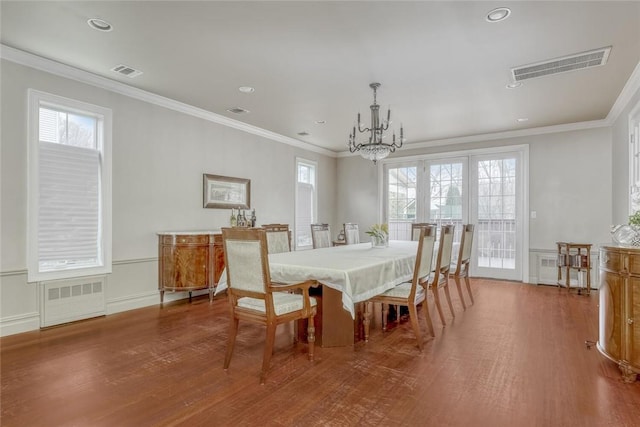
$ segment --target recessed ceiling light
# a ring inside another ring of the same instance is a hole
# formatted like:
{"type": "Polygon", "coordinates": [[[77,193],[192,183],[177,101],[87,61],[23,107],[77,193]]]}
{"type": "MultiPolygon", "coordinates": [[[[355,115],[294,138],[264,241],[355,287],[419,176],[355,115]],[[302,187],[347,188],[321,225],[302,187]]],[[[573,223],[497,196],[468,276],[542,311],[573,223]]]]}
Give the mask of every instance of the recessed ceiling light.
{"type": "Polygon", "coordinates": [[[509,89],[519,88],[519,87],[523,86],[523,83],[521,82],[514,82],[506,85],[506,88],[509,89]]]}
{"type": "Polygon", "coordinates": [[[97,18],[92,18],[87,21],[87,22],[90,27],[94,29],[99,31],[108,32],[112,31],[113,28],[111,24],[104,20],[97,18]]]}
{"type": "Polygon", "coordinates": [[[248,110],[244,109],[240,107],[235,107],[225,110],[227,111],[236,114],[245,114],[251,112],[248,110]]]}
{"type": "Polygon", "coordinates": [[[487,21],[492,23],[495,22],[499,22],[504,20],[509,17],[511,13],[511,9],[504,7],[500,7],[489,11],[486,17],[487,21]]]}
{"type": "Polygon", "coordinates": [[[523,123],[521,122],[525,122],[529,120],[528,118],[518,118],[517,121],[518,122],[523,123]]]}
{"type": "Polygon", "coordinates": [[[316,120],[315,123],[318,124],[326,124],[326,121],[324,120],[316,120]]]}
{"type": "Polygon", "coordinates": [[[243,93],[253,93],[255,90],[255,88],[247,86],[242,86],[238,88],[239,91],[243,93]]]}

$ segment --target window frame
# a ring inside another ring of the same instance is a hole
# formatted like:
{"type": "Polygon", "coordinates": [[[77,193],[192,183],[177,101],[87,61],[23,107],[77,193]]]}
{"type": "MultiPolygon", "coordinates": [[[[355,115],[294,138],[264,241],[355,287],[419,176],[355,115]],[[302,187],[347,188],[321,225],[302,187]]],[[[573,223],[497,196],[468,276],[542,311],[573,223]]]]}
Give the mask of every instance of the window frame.
{"type": "Polygon", "coordinates": [[[27,131],[27,180],[27,282],[35,282],[105,274],[111,273],[112,269],[112,113],[110,109],[52,94],[29,88],[27,92],[28,100],[27,131]],[[39,111],[41,107],[56,109],[61,111],[95,117],[98,122],[96,138],[100,157],[100,251],[102,258],[100,266],[80,267],[75,266],[48,271],[40,271],[39,263],[38,224],[39,200],[39,170],[40,164],[39,141],[39,128],[40,116],[39,111]]]}
{"type": "MultiPolygon", "coordinates": [[[[312,242],[308,245],[302,246],[298,245],[298,202],[299,198],[298,189],[299,182],[298,179],[299,169],[300,165],[306,165],[311,167],[314,169],[313,184],[313,193],[312,200],[313,206],[311,214],[311,220],[310,224],[317,222],[318,214],[318,205],[317,201],[318,195],[318,162],[299,157],[296,157],[294,173],[295,190],[294,211],[294,246],[295,250],[304,250],[313,248],[313,244],[312,242]]],[[[309,235],[311,232],[310,227],[309,229],[309,235]]]]}

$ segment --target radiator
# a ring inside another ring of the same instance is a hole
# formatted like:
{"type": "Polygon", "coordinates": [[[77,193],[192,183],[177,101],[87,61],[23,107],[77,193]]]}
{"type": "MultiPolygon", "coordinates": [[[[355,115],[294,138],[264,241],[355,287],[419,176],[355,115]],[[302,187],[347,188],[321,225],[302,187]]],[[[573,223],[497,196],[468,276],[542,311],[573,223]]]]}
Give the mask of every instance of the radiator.
{"type": "Polygon", "coordinates": [[[93,276],[70,279],[39,282],[41,292],[40,305],[40,327],[46,327],[99,316],[106,314],[106,303],[105,292],[106,276],[93,276]]]}
{"type": "Polygon", "coordinates": [[[558,275],[556,255],[554,254],[538,254],[537,259],[537,276],[539,284],[551,284],[555,285],[557,282],[557,273],[558,275]]]}

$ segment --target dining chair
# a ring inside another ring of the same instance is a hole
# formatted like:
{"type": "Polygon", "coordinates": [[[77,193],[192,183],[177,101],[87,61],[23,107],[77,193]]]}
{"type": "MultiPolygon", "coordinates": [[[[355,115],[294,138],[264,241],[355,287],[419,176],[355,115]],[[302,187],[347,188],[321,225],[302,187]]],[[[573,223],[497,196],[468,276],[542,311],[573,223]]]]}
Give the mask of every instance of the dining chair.
{"type": "Polygon", "coordinates": [[[274,253],[291,252],[291,234],[288,224],[263,224],[262,227],[266,232],[268,254],[274,253]]]}
{"type": "Polygon", "coordinates": [[[433,223],[412,223],[411,226],[412,231],[411,232],[411,240],[414,241],[419,241],[420,229],[421,228],[428,226],[437,226],[437,224],[433,223]]]}
{"type": "MultiPolygon", "coordinates": [[[[419,349],[422,350],[423,346],[416,307],[421,303],[431,337],[435,336],[430,314],[428,309],[427,296],[428,279],[432,271],[433,255],[436,237],[436,225],[428,225],[419,229],[417,254],[411,282],[403,283],[368,300],[368,303],[382,303],[383,319],[383,331],[387,330],[388,305],[404,306],[408,307],[410,321],[416,337],[419,349]]],[[[365,318],[365,340],[368,340],[370,321],[370,307],[366,307],[369,311],[365,318]]]]}
{"type": "Polygon", "coordinates": [[[311,224],[312,243],[314,249],[319,248],[328,247],[332,247],[330,228],[328,224],[311,224]]]}
{"type": "Polygon", "coordinates": [[[308,319],[308,357],[312,362],[314,355],[315,329],[314,322],[317,306],[315,298],[309,296],[309,288],[318,285],[316,281],[310,280],[300,283],[287,285],[271,282],[267,249],[266,230],[258,228],[249,229],[243,228],[222,228],[224,251],[227,279],[227,293],[231,311],[231,319],[224,365],[224,369],[228,370],[233,352],[240,320],[266,325],[266,337],[260,381],[264,385],[273,350],[277,325],[301,319],[308,319]]]}
{"type": "Polygon", "coordinates": [[[360,243],[359,236],[359,228],[357,223],[344,223],[343,226],[344,228],[345,242],[347,245],[360,243]]]}
{"type": "Polygon", "coordinates": [[[469,279],[469,269],[474,230],[474,224],[465,224],[462,228],[461,238],[457,262],[453,263],[451,267],[452,271],[450,271],[449,276],[453,278],[456,284],[457,290],[464,310],[466,307],[462,292],[461,284],[461,280],[463,277],[472,303],[473,305],[474,302],[469,279]]]}
{"type": "Polygon", "coordinates": [[[454,229],[454,224],[442,225],[440,235],[437,255],[436,260],[436,265],[429,280],[429,286],[434,296],[434,302],[443,325],[446,324],[442,308],[440,302],[439,293],[439,289],[444,289],[445,294],[452,316],[455,316],[448,285],[453,243],[454,229]]]}

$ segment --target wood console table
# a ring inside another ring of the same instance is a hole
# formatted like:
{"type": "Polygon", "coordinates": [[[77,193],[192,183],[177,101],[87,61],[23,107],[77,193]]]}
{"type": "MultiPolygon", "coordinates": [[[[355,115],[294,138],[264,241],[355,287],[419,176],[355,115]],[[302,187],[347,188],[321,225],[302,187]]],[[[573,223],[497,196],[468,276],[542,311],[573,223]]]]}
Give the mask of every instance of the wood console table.
{"type": "Polygon", "coordinates": [[[215,288],[224,269],[224,256],[221,231],[217,230],[212,231],[172,231],[156,233],[159,237],[158,251],[159,255],[158,285],[162,304],[165,291],[181,292],[185,291],[189,292],[189,299],[193,290],[208,289],[210,300],[212,300],[215,288]]]}
{"type": "Polygon", "coordinates": [[[597,348],[601,354],[618,364],[625,381],[634,382],[640,372],[640,248],[611,245],[600,246],[599,335],[597,348]]]}

